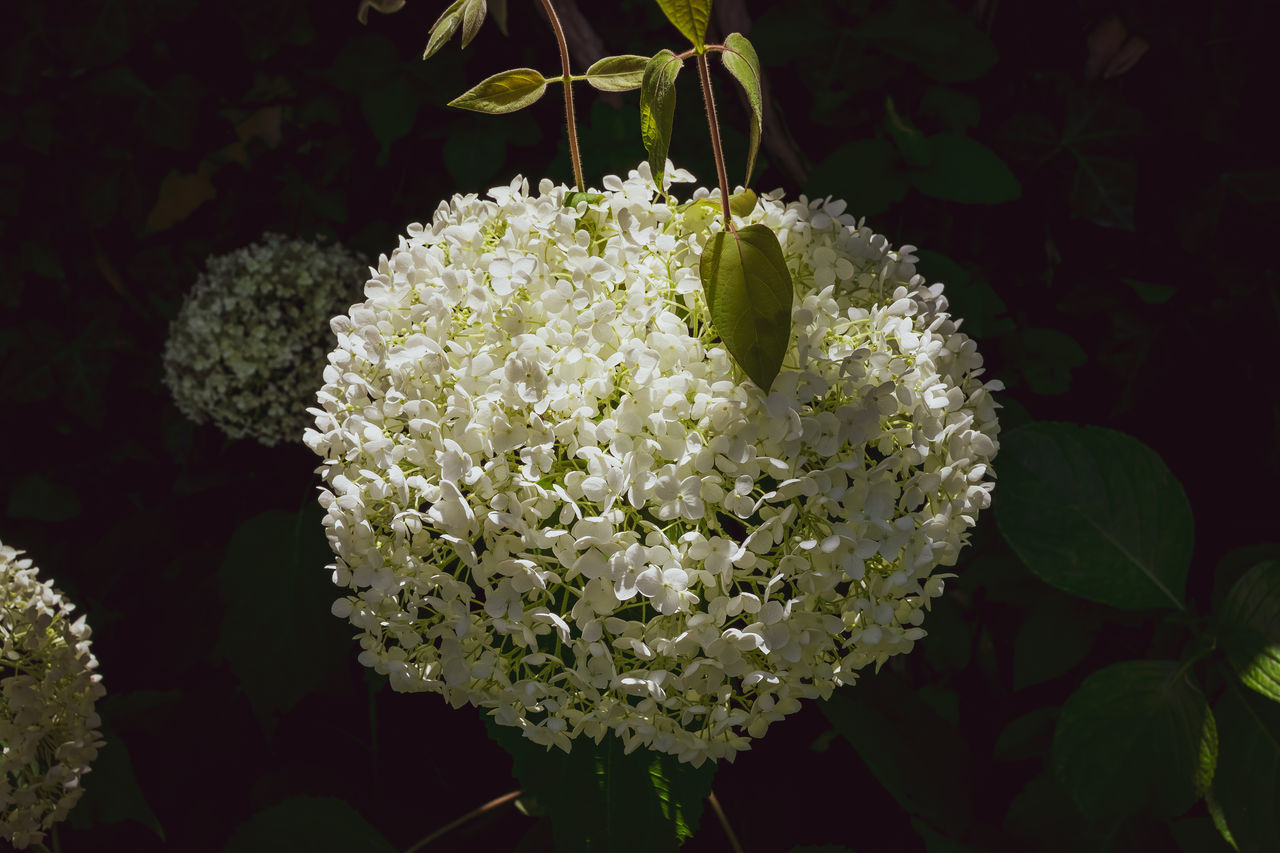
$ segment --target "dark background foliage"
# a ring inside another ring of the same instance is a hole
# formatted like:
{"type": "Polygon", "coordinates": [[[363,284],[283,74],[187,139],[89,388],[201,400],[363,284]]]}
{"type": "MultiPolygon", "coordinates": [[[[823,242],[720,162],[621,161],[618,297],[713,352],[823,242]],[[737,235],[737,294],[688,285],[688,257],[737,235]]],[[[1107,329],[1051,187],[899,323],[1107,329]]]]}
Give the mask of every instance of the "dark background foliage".
{"type": "MultiPolygon", "coordinates": [[[[1,380],[6,453],[0,484],[3,542],[24,549],[88,614],[109,695],[102,708],[109,741],[72,821],[60,830],[61,850],[398,849],[518,783],[473,709],[451,710],[436,696],[394,694],[356,664],[346,628],[330,614],[311,454],[301,445],[266,449],[184,421],[159,380],[166,328],[206,257],[254,242],[264,230],[336,237],[373,262],[411,221],[427,220],[440,199],[523,176],[570,179],[558,94],[505,118],[449,112],[443,104],[485,76],[513,66],[558,69],[554,43],[535,3],[511,2],[509,38],[489,23],[465,53],[452,44],[425,64],[418,57],[443,0],[410,0],[404,11],[357,24],[355,0],[197,3],[191,0],[10,3],[0,53],[1,380]]],[[[748,852],[837,844],[850,850],[1225,850],[1203,802],[1171,815],[1137,808],[1103,819],[1084,819],[1050,764],[1050,742],[1063,705],[1094,669],[1136,658],[1184,659],[1212,604],[1251,561],[1234,549],[1274,540],[1280,418],[1275,376],[1280,304],[1270,251],[1280,188],[1270,117],[1275,3],[1174,4],[1128,0],[1027,3],[862,0],[747,4],[752,38],[771,80],[774,125],[793,147],[765,149],[754,186],[843,197],[892,241],[920,245],[923,272],[941,281],[1006,391],[1007,429],[1033,419],[1076,421],[1125,431],[1155,449],[1184,486],[1196,519],[1185,615],[1123,610],[1071,598],[1028,573],[985,516],[918,649],[821,707],[812,703],[718,773],[713,786],[748,852]]],[[[588,182],[642,161],[636,93],[605,99],[581,87],[578,113],[588,182]]],[[[608,52],[649,54],[680,41],[652,2],[581,3],[608,52]]],[[[506,807],[429,848],[548,850],[550,827],[506,807]]],[[[682,79],[672,158],[708,182],[714,175],[696,87],[682,79]]],[[[747,115],[723,76],[719,91],[731,176],[741,176],[747,115]]],[[[708,811],[688,851],[728,849],[708,811]]],[[[1222,679],[1203,673],[1206,692],[1222,693],[1222,679]]]]}

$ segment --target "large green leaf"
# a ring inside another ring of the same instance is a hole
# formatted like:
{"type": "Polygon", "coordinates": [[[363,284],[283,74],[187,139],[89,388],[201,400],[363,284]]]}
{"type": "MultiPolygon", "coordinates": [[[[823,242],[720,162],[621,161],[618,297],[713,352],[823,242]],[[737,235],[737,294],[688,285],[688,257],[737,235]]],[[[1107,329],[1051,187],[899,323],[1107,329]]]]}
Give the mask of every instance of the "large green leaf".
{"type": "Polygon", "coordinates": [[[973,204],[997,204],[1014,200],[1021,196],[1021,185],[1003,160],[985,145],[960,133],[944,132],[925,138],[924,143],[929,155],[928,166],[911,173],[911,180],[919,191],[934,198],[973,204]]]}
{"type": "Polygon", "coordinates": [[[663,853],[675,850],[697,830],[716,769],[714,762],[706,762],[697,768],[672,756],[640,748],[627,755],[622,740],[609,733],[598,745],[583,737],[576,740],[569,754],[532,743],[514,727],[500,726],[485,718],[488,733],[513,758],[513,773],[524,791],[551,820],[557,853],[632,853],[663,853]]]}
{"type": "Polygon", "coordinates": [[[280,853],[287,850],[307,851],[313,853],[394,853],[395,848],[349,804],[339,799],[300,796],[285,800],[256,814],[238,827],[224,848],[224,853],[280,853]]]}
{"type": "Polygon", "coordinates": [[[711,9],[712,0],[656,0],[666,16],[691,42],[696,47],[701,47],[705,42],[705,37],[711,9]]]}
{"type": "Polygon", "coordinates": [[[101,709],[104,719],[101,730],[105,741],[92,765],[92,773],[84,780],[85,795],[70,814],[70,824],[78,829],[111,824],[124,821],[132,821],[149,828],[161,839],[166,838],[163,829],[147,800],[137,780],[127,746],[107,720],[112,715],[111,710],[122,705],[121,701],[130,697],[112,695],[105,700],[101,709]]]}
{"type": "Polygon", "coordinates": [[[1176,816],[1190,806],[1203,792],[1201,781],[1212,772],[1205,767],[1216,743],[1213,717],[1203,694],[1175,661],[1146,660],[1117,663],[1093,673],[1065,703],[1054,736],[1052,754],[1053,768],[1084,815],[1094,818],[1116,817],[1148,806],[1164,817],[1176,816]]]}
{"type": "Polygon", "coordinates": [[[648,163],[656,184],[661,189],[670,142],[676,99],[674,84],[683,62],[669,50],[664,49],[651,58],[645,68],[641,88],[641,132],[644,145],[649,155],[648,163]]]}
{"type": "Polygon", "coordinates": [[[1054,596],[1028,611],[1027,617],[1014,640],[1013,659],[1013,687],[1014,691],[1053,679],[1065,673],[1083,660],[1093,646],[1099,626],[1098,621],[1090,611],[1071,606],[1072,599],[1063,600],[1066,596],[1054,596]]]}
{"type": "Polygon", "coordinates": [[[636,55],[617,55],[602,58],[590,66],[585,75],[588,83],[600,91],[619,92],[637,89],[642,85],[645,69],[649,61],[648,57],[636,55]]]}
{"type": "Polygon", "coordinates": [[[730,232],[718,231],[704,248],[700,262],[701,279],[713,325],[733,359],[766,394],[780,368],[790,342],[793,285],[776,235],[764,224],[755,224],[730,232]]]}
{"type": "Polygon", "coordinates": [[[893,145],[884,138],[854,140],[837,148],[810,171],[806,189],[812,198],[833,194],[848,201],[850,212],[857,216],[871,216],[888,210],[891,205],[905,198],[910,185],[893,145]]]}
{"type": "Polygon", "coordinates": [[[464,8],[474,0],[455,0],[445,10],[435,22],[429,30],[430,37],[423,54],[423,60],[427,59],[436,53],[448,40],[463,22],[464,14],[464,8]]]}
{"type": "Polygon", "coordinates": [[[1220,748],[1218,769],[1214,779],[1213,796],[1237,848],[1242,853],[1272,853],[1280,836],[1280,706],[1237,688],[1230,688],[1214,706],[1219,728],[1220,748]]]}
{"type": "Polygon", "coordinates": [[[333,558],[324,536],[320,508],[309,503],[295,514],[272,509],[243,522],[233,533],[217,577],[220,596],[227,605],[213,657],[227,661],[263,725],[270,728],[278,714],[288,710],[345,665],[349,647],[346,629],[329,611],[336,592],[323,569],[333,558]]]}
{"type": "Polygon", "coordinates": [[[732,33],[725,40],[725,50],[721,55],[724,66],[741,85],[746,93],[752,112],[749,137],[746,173],[743,185],[749,186],[751,177],[759,147],[762,130],[763,106],[761,75],[758,57],[754,48],[745,37],[737,33],[732,33]]]}
{"type": "Polygon", "coordinates": [[[1180,484],[1152,449],[1128,435],[1109,429],[1063,423],[1034,422],[1001,436],[1000,479],[995,511],[999,531],[1026,566],[1049,584],[1087,599],[1127,609],[1170,607],[1181,608],[1193,542],[1193,514],[1180,484]]]}
{"type": "Polygon", "coordinates": [[[530,105],[540,99],[546,90],[547,81],[539,71],[527,68],[519,68],[502,72],[487,78],[449,103],[450,106],[491,114],[509,113],[530,105]]]}
{"type": "Polygon", "coordinates": [[[1280,560],[1266,560],[1255,565],[1234,584],[1215,616],[1222,646],[1231,665],[1242,683],[1275,702],[1280,702],[1280,560]]]}

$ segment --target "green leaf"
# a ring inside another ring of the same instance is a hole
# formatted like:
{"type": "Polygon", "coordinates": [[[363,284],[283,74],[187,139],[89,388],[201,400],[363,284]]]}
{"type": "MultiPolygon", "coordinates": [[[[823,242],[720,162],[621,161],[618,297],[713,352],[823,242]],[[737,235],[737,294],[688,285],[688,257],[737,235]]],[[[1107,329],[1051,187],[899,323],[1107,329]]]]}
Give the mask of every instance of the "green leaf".
{"type": "Polygon", "coordinates": [[[732,215],[740,217],[745,217],[751,214],[754,210],[758,202],[758,198],[756,193],[749,189],[744,189],[743,191],[731,195],[729,199],[729,207],[732,215]]]}
{"type": "Polygon", "coordinates": [[[602,58],[589,67],[586,73],[586,79],[591,86],[602,91],[617,92],[628,91],[639,88],[642,84],[649,58],[637,55],[616,55],[602,58]]]}
{"type": "Polygon", "coordinates": [[[536,70],[527,68],[511,69],[492,76],[447,104],[451,106],[489,114],[502,114],[512,112],[530,105],[540,99],[546,90],[547,80],[536,70]]]}
{"type": "Polygon", "coordinates": [[[76,493],[68,487],[37,474],[30,474],[13,484],[7,504],[6,517],[13,519],[30,519],[53,522],[66,521],[80,515],[82,511],[81,503],[76,493]]]}
{"type": "Polygon", "coordinates": [[[463,7],[472,0],[455,0],[446,9],[431,27],[429,40],[423,54],[423,60],[427,59],[433,55],[443,46],[463,22],[463,7]]]}
{"type": "Polygon", "coordinates": [[[1097,619],[1070,606],[1070,600],[1062,601],[1059,595],[1042,603],[1030,611],[1014,642],[1013,661],[1013,687],[1015,691],[1053,679],[1065,673],[1084,659],[1093,646],[1099,626],[1097,619]]]}
{"type": "Polygon", "coordinates": [[[933,156],[928,140],[910,121],[901,116],[897,110],[891,97],[885,97],[884,125],[902,156],[908,164],[918,167],[927,167],[932,162],[933,156]]]}
{"type": "Polygon", "coordinates": [[[1085,816],[1098,819],[1118,817],[1148,806],[1164,817],[1178,816],[1201,795],[1197,788],[1204,740],[1214,735],[1213,717],[1205,697],[1174,661],[1143,660],[1116,663],[1092,674],[1065,703],[1055,731],[1052,749],[1053,769],[1085,816]]]}
{"type": "Polygon", "coordinates": [[[309,853],[395,853],[395,847],[344,800],[301,796],[287,799],[256,814],[237,829],[225,846],[224,853],[278,853],[285,850],[305,850],[309,853]]]}
{"type": "Polygon", "coordinates": [[[508,13],[507,0],[489,0],[489,12],[502,35],[509,36],[508,23],[508,13]]]}
{"type": "Polygon", "coordinates": [[[755,49],[745,37],[737,33],[732,33],[725,40],[725,49],[720,56],[725,67],[742,86],[747,95],[752,113],[749,135],[746,176],[742,185],[749,186],[759,148],[762,130],[763,110],[761,75],[758,58],[755,49]]]}
{"type": "Polygon", "coordinates": [[[1242,683],[1275,702],[1280,702],[1280,560],[1266,560],[1255,565],[1234,584],[1215,616],[1221,639],[1221,645],[1232,668],[1242,683]]]}
{"type": "Polygon", "coordinates": [[[962,93],[954,89],[940,86],[932,86],[927,89],[922,97],[917,111],[920,116],[937,119],[949,130],[963,131],[967,128],[977,126],[980,116],[980,102],[976,97],[962,93]]]}
{"type": "Polygon", "coordinates": [[[670,50],[663,49],[649,60],[643,74],[641,90],[641,127],[642,137],[649,159],[650,170],[658,187],[662,189],[662,181],[670,142],[676,97],[674,82],[683,64],[670,50]]]}
{"type": "Polygon", "coordinates": [[[105,743],[99,750],[92,766],[92,773],[84,782],[85,794],[69,817],[72,826],[83,829],[126,821],[132,821],[147,827],[163,841],[165,834],[138,783],[126,744],[110,727],[104,724],[102,730],[105,743]]]}
{"type": "Polygon", "coordinates": [[[700,274],[712,322],[730,355],[765,394],[777,375],[790,343],[793,285],[777,237],[766,225],[754,224],[734,232],[718,231],[705,246],[700,259],[700,274]]]}
{"type": "Polygon", "coordinates": [[[264,728],[272,728],[277,715],[288,710],[344,667],[349,651],[346,626],[330,614],[330,606],[338,594],[326,575],[325,567],[333,558],[323,532],[321,509],[309,503],[295,513],[271,509],[242,523],[233,533],[217,577],[219,592],[226,608],[213,657],[227,661],[264,728]]]}
{"type": "Polygon", "coordinates": [[[1035,710],[1015,719],[1006,725],[998,737],[993,750],[993,758],[1000,762],[1015,761],[1040,758],[1045,754],[1046,748],[1051,741],[1053,732],[1060,709],[1056,707],[1046,707],[1035,710]]]}
{"type": "Polygon", "coordinates": [[[627,755],[622,741],[610,732],[598,745],[583,737],[576,740],[570,753],[543,748],[527,740],[517,728],[497,725],[486,717],[485,724],[490,736],[513,758],[513,773],[523,790],[551,820],[557,853],[596,853],[600,851],[674,851],[697,830],[716,769],[715,762],[706,762],[696,768],[672,756],[640,748],[627,755]]]}
{"type": "Polygon", "coordinates": [[[461,47],[465,49],[477,34],[485,18],[486,10],[486,0],[467,0],[462,9],[463,22],[462,26],[461,47]]]}
{"type": "Polygon", "coordinates": [[[607,197],[602,194],[578,191],[574,191],[566,194],[563,205],[567,208],[575,208],[579,202],[596,203],[604,202],[607,197]]]}
{"type": "Polygon", "coordinates": [[[1135,231],[1134,214],[1138,182],[1137,165],[1130,161],[1113,157],[1085,155],[1073,150],[1078,163],[1071,190],[1070,209],[1072,216],[1086,219],[1100,226],[1125,231],[1135,231]]]}
{"type": "Polygon", "coordinates": [[[1240,850],[1227,824],[1224,812],[1212,789],[1205,794],[1205,803],[1214,827],[1225,842],[1234,850],[1240,850]]]}
{"type": "Polygon", "coordinates": [[[988,147],[962,134],[951,132],[946,132],[927,137],[925,142],[929,155],[929,163],[923,170],[911,172],[911,181],[920,192],[935,198],[971,204],[997,204],[1014,200],[1021,196],[1021,185],[1007,165],[988,147]]]}
{"type": "Polygon", "coordinates": [[[806,190],[814,199],[831,193],[848,201],[850,212],[857,216],[872,216],[888,210],[891,205],[905,199],[910,183],[900,167],[900,158],[888,140],[876,138],[857,140],[840,146],[810,172],[806,190]]]}
{"type": "Polygon", "coordinates": [[[1088,355],[1076,340],[1059,330],[1046,328],[1022,328],[1011,342],[1017,367],[1032,392],[1048,396],[1066,393],[1070,386],[1072,370],[1086,363],[1088,355]]]}
{"type": "Polygon", "coordinates": [[[1192,550],[1194,520],[1182,486],[1152,449],[1128,435],[1109,429],[1063,423],[1034,422],[1001,436],[999,460],[1000,482],[995,510],[998,528],[1008,544],[1030,570],[1052,586],[1093,601],[1127,609],[1181,607],[1192,550]]]}
{"type": "Polygon", "coordinates": [[[1275,841],[1280,838],[1280,705],[1262,700],[1254,694],[1230,687],[1214,706],[1220,741],[1219,762],[1213,785],[1213,799],[1220,807],[1227,832],[1222,833],[1243,853],[1264,853],[1275,850],[1275,841]]]}
{"type": "Polygon", "coordinates": [[[895,0],[881,12],[869,18],[855,30],[855,36],[869,46],[917,65],[927,75],[940,82],[956,82],[980,77],[996,62],[998,55],[993,42],[973,24],[969,17],[947,0],[895,0]]]}
{"type": "Polygon", "coordinates": [[[686,36],[697,49],[703,46],[711,8],[712,0],[656,0],[670,22],[686,36]]]}

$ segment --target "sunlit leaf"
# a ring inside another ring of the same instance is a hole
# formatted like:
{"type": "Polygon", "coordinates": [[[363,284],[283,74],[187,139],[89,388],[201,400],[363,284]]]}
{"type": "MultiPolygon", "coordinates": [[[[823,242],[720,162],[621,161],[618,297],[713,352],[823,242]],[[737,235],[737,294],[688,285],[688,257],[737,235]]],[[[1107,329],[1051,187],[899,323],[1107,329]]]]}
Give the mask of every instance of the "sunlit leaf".
{"type": "Polygon", "coordinates": [[[1092,674],[1064,704],[1054,736],[1052,751],[1053,769],[1085,816],[1096,818],[1117,817],[1148,806],[1166,818],[1180,814],[1200,796],[1198,785],[1205,775],[1206,739],[1215,740],[1214,718],[1202,693],[1176,661],[1145,660],[1116,663],[1092,674]]]}
{"type": "Polygon", "coordinates": [[[512,112],[536,102],[545,93],[547,81],[539,71],[527,68],[520,68],[499,73],[486,79],[467,92],[450,102],[450,106],[491,114],[499,114],[512,112]]]}
{"type": "Polygon", "coordinates": [[[696,47],[701,47],[705,42],[705,36],[711,10],[712,0],[656,0],[666,16],[692,43],[696,47]]]}
{"type": "Polygon", "coordinates": [[[777,237],[766,225],[754,224],[734,232],[718,231],[704,247],[700,262],[700,274],[713,325],[731,356],[759,388],[767,393],[780,368],[790,342],[793,286],[777,237]]]}
{"type": "Polygon", "coordinates": [[[575,208],[579,202],[596,203],[604,202],[607,197],[603,194],[578,191],[574,191],[566,194],[564,201],[564,206],[568,208],[575,208]]]}
{"type": "Polygon", "coordinates": [[[1220,634],[1222,647],[1230,664],[1242,683],[1275,702],[1280,702],[1280,560],[1266,560],[1255,565],[1234,584],[1215,616],[1220,634]]]}
{"type": "Polygon", "coordinates": [[[534,799],[538,811],[550,817],[557,853],[600,853],[604,851],[674,851],[697,830],[715,772],[715,762],[706,762],[696,768],[672,756],[642,748],[626,754],[624,744],[610,732],[598,745],[585,738],[577,738],[569,754],[534,744],[514,728],[497,725],[486,718],[488,733],[513,759],[513,773],[526,797],[534,799]]]}
{"type": "Polygon", "coordinates": [[[1000,487],[995,504],[997,524],[1006,541],[1029,569],[1051,585],[1087,599],[1127,609],[1182,607],[1193,539],[1193,517],[1182,486],[1152,449],[1128,435],[1109,429],[1063,423],[1036,422],[1002,435],[999,459],[1000,487]]]}
{"type": "Polygon", "coordinates": [[[468,0],[462,9],[462,15],[463,21],[462,26],[461,47],[466,48],[478,32],[485,18],[486,10],[486,0],[468,0]]]}
{"type": "Polygon", "coordinates": [[[743,186],[749,186],[761,138],[763,117],[762,85],[759,63],[755,49],[745,37],[737,33],[732,33],[725,40],[725,49],[721,55],[724,66],[738,81],[746,92],[752,113],[749,136],[746,175],[743,182],[743,186]]]}
{"type": "Polygon", "coordinates": [[[621,92],[639,88],[642,84],[649,58],[637,55],[618,55],[603,58],[594,63],[586,72],[586,77],[589,84],[601,91],[621,92]]]}
{"type": "Polygon", "coordinates": [[[643,74],[641,90],[641,129],[643,142],[648,153],[651,172],[658,187],[663,187],[662,179],[670,143],[676,98],[674,83],[683,63],[669,50],[664,49],[649,60],[643,74]]]}
{"type": "Polygon", "coordinates": [[[741,217],[745,217],[751,214],[754,210],[758,202],[758,198],[756,193],[749,189],[744,189],[743,191],[731,195],[729,199],[729,207],[732,214],[741,217]]]}
{"type": "Polygon", "coordinates": [[[436,53],[449,39],[462,23],[463,19],[462,9],[470,0],[454,0],[438,18],[429,31],[430,37],[423,54],[423,60],[427,59],[436,53]]]}

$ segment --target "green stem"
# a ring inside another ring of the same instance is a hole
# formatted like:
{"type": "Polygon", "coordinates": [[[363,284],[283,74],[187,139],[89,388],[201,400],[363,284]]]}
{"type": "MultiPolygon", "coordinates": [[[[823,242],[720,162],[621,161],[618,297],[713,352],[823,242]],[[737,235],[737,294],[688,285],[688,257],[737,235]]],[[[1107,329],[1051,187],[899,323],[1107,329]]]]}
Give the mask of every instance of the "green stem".
{"type": "Polygon", "coordinates": [[[570,64],[567,44],[561,24],[550,0],[541,0],[556,37],[560,54],[562,67],[562,81],[564,90],[568,141],[575,180],[575,189],[586,190],[582,169],[581,157],[578,145],[572,88],[570,64]]]}
{"type": "Polygon", "coordinates": [[[521,795],[522,790],[515,790],[488,802],[426,836],[406,850],[405,853],[414,853],[433,841],[443,836],[452,830],[481,815],[517,798],[521,795]]]}
{"type": "Polygon", "coordinates": [[[729,205],[729,190],[724,158],[722,150],[716,110],[711,85],[708,59],[705,51],[696,55],[697,65],[707,112],[714,159],[717,171],[722,212],[726,229],[732,233],[737,233],[732,221],[729,205]]]}
{"type": "Polygon", "coordinates": [[[728,838],[732,850],[736,853],[743,853],[743,849],[730,824],[713,791],[708,794],[709,802],[728,838]]]}

